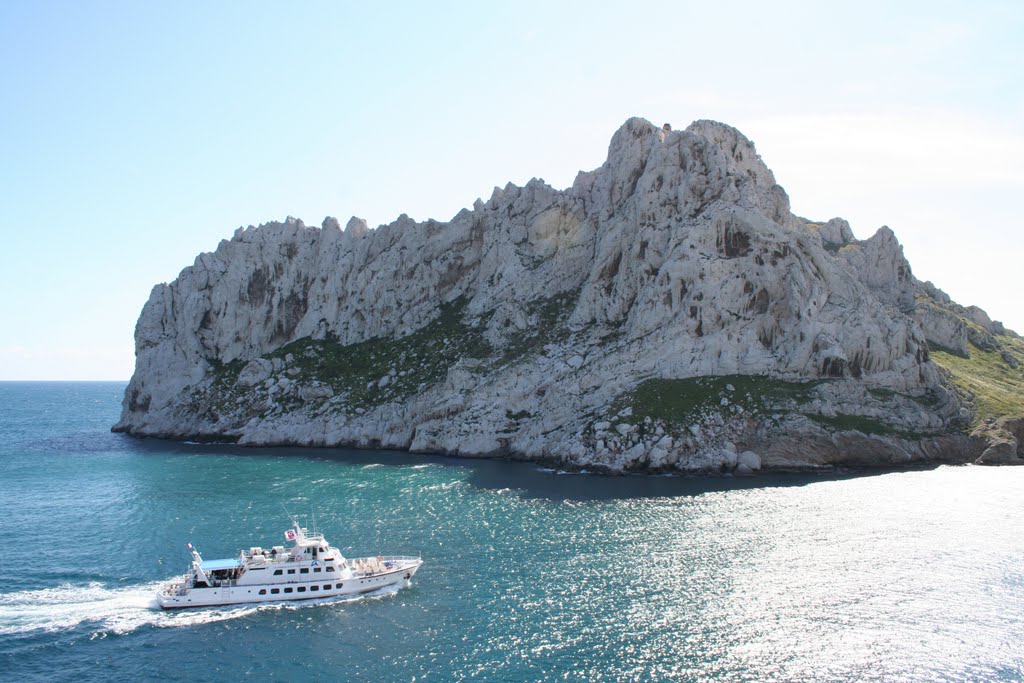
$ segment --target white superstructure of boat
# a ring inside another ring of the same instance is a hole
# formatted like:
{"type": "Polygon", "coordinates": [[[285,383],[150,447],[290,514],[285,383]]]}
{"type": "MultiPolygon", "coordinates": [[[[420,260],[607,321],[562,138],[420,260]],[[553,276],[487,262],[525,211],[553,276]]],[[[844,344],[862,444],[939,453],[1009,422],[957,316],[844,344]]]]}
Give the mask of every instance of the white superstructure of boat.
{"type": "Polygon", "coordinates": [[[242,550],[236,558],[204,561],[198,551],[188,544],[192,559],[191,568],[187,573],[162,585],[156,593],[159,607],[167,609],[281,601],[316,599],[365,593],[389,586],[406,584],[421,566],[422,558],[412,556],[382,556],[347,559],[319,533],[310,533],[293,518],[293,526],[285,532],[286,540],[295,542],[291,547],[275,546],[269,550],[258,547],[242,550]]]}

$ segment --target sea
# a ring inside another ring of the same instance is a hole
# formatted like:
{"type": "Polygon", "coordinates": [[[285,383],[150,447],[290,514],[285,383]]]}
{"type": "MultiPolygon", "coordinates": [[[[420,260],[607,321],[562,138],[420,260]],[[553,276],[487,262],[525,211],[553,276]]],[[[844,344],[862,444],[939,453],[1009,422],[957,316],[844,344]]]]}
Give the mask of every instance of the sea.
{"type": "Polygon", "coordinates": [[[252,448],[139,439],[109,432],[120,411],[124,383],[6,383],[0,383],[0,676],[1,681],[716,681],[1003,681],[1024,680],[1024,468],[942,467],[924,470],[762,475],[753,477],[605,476],[552,470],[529,463],[339,449],[252,448]],[[153,599],[158,584],[187,570],[189,541],[208,559],[234,557],[241,547],[283,545],[289,514],[301,516],[347,555],[421,554],[425,564],[407,587],[354,598],[162,612],[153,599]]]}

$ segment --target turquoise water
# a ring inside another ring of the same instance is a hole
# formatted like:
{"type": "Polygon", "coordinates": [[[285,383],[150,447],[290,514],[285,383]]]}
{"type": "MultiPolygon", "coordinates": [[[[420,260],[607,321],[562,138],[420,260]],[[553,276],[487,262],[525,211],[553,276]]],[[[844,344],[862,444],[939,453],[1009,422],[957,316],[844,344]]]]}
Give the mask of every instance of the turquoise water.
{"type": "Polygon", "coordinates": [[[612,478],[554,473],[523,463],[460,460],[356,451],[262,450],[143,441],[108,433],[118,415],[123,383],[0,383],[0,531],[6,543],[0,559],[0,680],[235,680],[247,675],[266,680],[446,681],[451,680],[851,680],[1021,680],[1024,670],[1024,469],[951,468],[856,477],[775,476],[755,479],[635,477],[612,478]],[[359,598],[300,605],[222,608],[163,613],[152,606],[154,586],[188,567],[183,544],[192,541],[208,559],[233,556],[241,546],[281,544],[287,524],[281,504],[300,514],[315,509],[317,525],[333,543],[352,555],[422,553],[426,563],[409,588],[359,598]]]}

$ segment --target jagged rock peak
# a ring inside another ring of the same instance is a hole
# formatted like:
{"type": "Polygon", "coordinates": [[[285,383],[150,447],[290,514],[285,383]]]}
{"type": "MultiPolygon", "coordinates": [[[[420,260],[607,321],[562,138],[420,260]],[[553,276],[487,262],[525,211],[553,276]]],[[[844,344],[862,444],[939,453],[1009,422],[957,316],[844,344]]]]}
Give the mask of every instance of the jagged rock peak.
{"type": "Polygon", "coordinates": [[[369,227],[365,219],[352,216],[347,223],[344,232],[346,236],[355,238],[364,236],[370,231],[369,227]]]}
{"type": "Polygon", "coordinates": [[[637,116],[626,121],[612,137],[606,161],[598,170],[578,175],[570,192],[584,200],[587,206],[599,206],[610,216],[632,200],[645,216],[665,213],[661,208],[672,207],[672,220],[691,220],[711,207],[726,205],[759,213],[775,223],[792,225],[788,197],[756,152],[753,143],[734,128],[714,121],[698,120],[684,130],[665,130],[637,116]]]}

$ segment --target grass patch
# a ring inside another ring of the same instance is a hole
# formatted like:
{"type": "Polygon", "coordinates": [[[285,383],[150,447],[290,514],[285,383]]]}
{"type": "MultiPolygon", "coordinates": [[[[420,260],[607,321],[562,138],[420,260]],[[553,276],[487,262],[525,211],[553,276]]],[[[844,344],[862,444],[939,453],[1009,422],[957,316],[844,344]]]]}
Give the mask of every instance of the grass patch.
{"type": "MultiPolygon", "coordinates": [[[[436,319],[413,333],[400,338],[377,338],[343,346],[331,338],[317,340],[307,337],[281,347],[262,357],[285,367],[271,375],[277,380],[287,379],[303,385],[322,383],[330,385],[335,396],[342,397],[346,412],[359,412],[385,403],[404,400],[445,379],[449,370],[459,361],[482,373],[542,351],[545,345],[566,340],[571,334],[566,324],[580,293],[575,290],[527,304],[531,327],[514,333],[509,344],[500,350],[493,348],[483,336],[493,312],[481,316],[471,324],[464,321],[468,299],[463,297],[442,306],[436,319]]],[[[247,388],[238,384],[238,377],[247,362],[237,360],[226,365],[214,359],[210,361],[212,382],[203,390],[195,390],[189,403],[189,411],[213,421],[242,409],[252,414],[265,410],[267,389],[263,384],[247,388]]],[[[294,391],[275,395],[273,401],[275,408],[291,409],[304,403],[294,391]]],[[[533,416],[523,412],[512,415],[510,419],[521,420],[533,416]]]]}
{"type": "Polygon", "coordinates": [[[438,318],[410,335],[396,339],[379,338],[348,345],[306,338],[295,341],[275,351],[267,356],[283,358],[290,354],[294,357],[288,369],[298,368],[294,379],[302,382],[317,381],[329,384],[336,392],[347,395],[346,405],[351,409],[372,407],[391,401],[404,399],[429,385],[443,380],[451,367],[462,358],[482,358],[491,354],[491,348],[482,335],[487,319],[480,320],[475,327],[463,322],[464,310],[468,302],[464,297],[442,306],[438,318]]]}
{"type": "Polygon", "coordinates": [[[642,382],[616,402],[613,412],[631,407],[634,416],[641,421],[646,417],[671,425],[685,427],[708,410],[720,410],[723,397],[747,411],[776,410],[792,404],[800,404],[810,400],[810,392],[819,382],[790,382],[757,375],[726,375],[678,379],[650,379],[642,382]]]}
{"type": "Polygon", "coordinates": [[[863,416],[841,414],[836,416],[808,415],[807,417],[820,425],[828,428],[833,431],[859,431],[866,434],[875,434],[884,435],[897,433],[895,429],[875,418],[863,416]]]}
{"type": "Polygon", "coordinates": [[[940,400],[938,395],[930,392],[919,396],[901,393],[890,389],[878,388],[867,388],[869,394],[883,402],[888,402],[895,397],[901,397],[915,402],[925,408],[934,408],[939,404],[940,400]]]}
{"type": "Polygon", "coordinates": [[[218,359],[214,358],[210,358],[206,360],[210,364],[214,380],[214,385],[226,388],[233,387],[237,381],[238,377],[245,365],[245,361],[238,359],[225,363],[218,359]]]}
{"type": "Polygon", "coordinates": [[[1024,415],[1024,341],[1008,336],[1001,336],[997,338],[1006,350],[1020,362],[1018,369],[1011,368],[1003,359],[999,350],[987,351],[974,348],[969,358],[937,350],[931,351],[931,359],[951,373],[954,386],[973,395],[976,407],[975,425],[988,417],[995,417],[1024,415]]]}
{"type": "MultiPolygon", "coordinates": [[[[730,412],[736,404],[746,412],[760,416],[771,415],[800,414],[832,432],[856,430],[866,434],[891,435],[913,440],[925,437],[930,434],[903,431],[878,418],[854,415],[823,416],[808,412],[802,407],[813,398],[813,389],[826,380],[813,380],[805,382],[792,382],[754,375],[730,375],[679,379],[651,379],[643,382],[615,402],[611,410],[612,415],[625,408],[632,408],[633,414],[627,421],[641,424],[641,432],[645,431],[643,421],[647,417],[670,428],[681,429],[699,421],[708,412],[730,412]],[[722,405],[722,398],[728,398],[728,404],[722,405]]],[[[897,392],[885,389],[869,389],[870,393],[881,400],[898,396],[897,392]]],[[[922,397],[922,401],[935,400],[931,397],[922,397]]]]}
{"type": "Polygon", "coordinates": [[[215,358],[208,358],[212,381],[206,390],[194,389],[191,394],[191,399],[187,404],[187,410],[210,422],[217,422],[223,413],[230,412],[237,403],[237,399],[244,393],[237,385],[238,378],[246,362],[239,359],[227,363],[215,358]]]}
{"type": "Polygon", "coordinates": [[[881,400],[886,400],[898,394],[894,390],[879,388],[870,388],[866,390],[873,396],[881,400]]]}
{"type": "Polygon", "coordinates": [[[809,419],[833,432],[850,431],[858,431],[865,434],[880,435],[889,435],[911,440],[919,440],[928,436],[934,436],[934,434],[911,432],[900,430],[876,418],[856,415],[843,415],[829,416],[810,414],[805,414],[809,419]]]}

